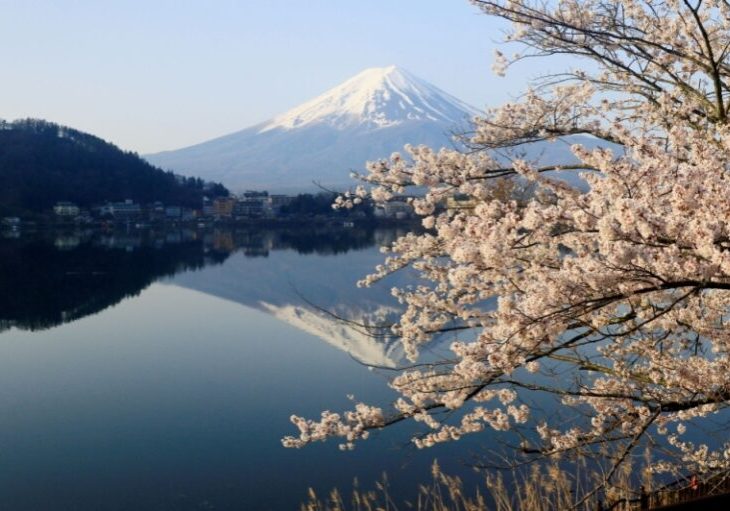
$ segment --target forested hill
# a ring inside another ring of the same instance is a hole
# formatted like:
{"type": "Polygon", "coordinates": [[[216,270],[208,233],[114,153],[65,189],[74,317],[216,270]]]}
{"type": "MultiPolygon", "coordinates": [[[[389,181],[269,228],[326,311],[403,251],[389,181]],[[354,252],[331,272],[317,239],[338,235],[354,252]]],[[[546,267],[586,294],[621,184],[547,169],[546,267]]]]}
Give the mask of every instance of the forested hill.
{"type": "Polygon", "coordinates": [[[185,178],[155,167],[133,153],[125,151],[92,135],[41,120],[30,119],[10,122],[0,120],[0,215],[49,211],[57,201],[72,201],[83,208],[109,201],[133,200],[142,204],[161,201],[165,204],[192,207],[200,207],[203,196],[211,197],[229,194],[223,185],[206,183],[198,178],[185,178]]]}

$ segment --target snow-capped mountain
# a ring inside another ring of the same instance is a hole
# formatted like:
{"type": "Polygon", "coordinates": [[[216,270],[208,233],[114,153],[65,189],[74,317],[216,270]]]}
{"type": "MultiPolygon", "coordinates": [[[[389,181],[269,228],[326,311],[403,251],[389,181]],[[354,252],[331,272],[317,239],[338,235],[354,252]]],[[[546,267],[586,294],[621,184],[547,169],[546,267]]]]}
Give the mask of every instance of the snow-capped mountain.
{"type": "Polygon", "coordinates": [[[316,125],[327,125],[340,130],[363,126],[373,129],[392,127],[415,121],[442,123],[455,126],[476,112],[473,108],[430,84],[395,66],[388,67],[368,69],[318,97],[295,108],[273,119],[262,127],[260,133],[279,128],[289,130],[316,125]]]}
{"type": "Polygon", "coordinates": [[[386,157],[409,143],[442,147],[451,143],[451,133],[463,129],[477,110],[427,82],[394,65],[389,67],[368,69],[319,96],[268,121],[235,133],[182,149],[154,154],[146,157],[153,164],[186,175],[196,175],[208,180],[220,181],[235,190],[247,188],[290,192],[313,188],[313,180],[333,188],[350,187],[353,183],[349,176],[350,170],[362,170],[366,161],[386,157]]]}

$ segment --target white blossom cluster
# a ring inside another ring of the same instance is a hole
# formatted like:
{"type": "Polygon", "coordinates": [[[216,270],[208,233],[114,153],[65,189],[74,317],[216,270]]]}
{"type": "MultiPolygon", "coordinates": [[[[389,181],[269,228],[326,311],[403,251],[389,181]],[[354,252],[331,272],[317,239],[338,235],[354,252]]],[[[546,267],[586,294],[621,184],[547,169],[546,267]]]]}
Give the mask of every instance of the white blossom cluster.
{"type": "Polygon", "coordinates": [[[343,416],[329,411],[322,412],[320,421],[315,422],[295,416],[291,416],[291,421],[300,431],[300,437],[287,437],[282,440],[284,447],[301,447],[313,441],[320,441],[332,437],[340,437],[346,439],[345,443],[340,444],[341,449],[346,450],[354,448],[354,441],[358,439],[368,439],[370,428],[383,426],[384,422],[382,410],[359,402],[353,411],[346,412],[343,416]]]}
{"type": "MultiPolygon", "coordinates": [[[[362,282],[366,286],[403,267],[415,268],[426,283],[393,291],[407,309],[394,329],[414,362],[422,345],[454,324],[474,335],[452,344],[453,360],[403,370],[390,384],[401,394],[392,416],[361,405],[344,419],[327,412],[318,423],[294,419],[303,434],[285,443],[296,447],[328,437],[344,437],[348,443],[365,437],[366,430],[406,419],[422,422],[430,432],[413,440],[421,448],[485,429],[507,430],[529,422],[531,411],[512,387],[558,394],[564,405],[589,416],[587,420],[566,425],[547,421],[534,425],[541,452],[558,452],[600,443],[616,445],[619,463],[642,443],[660,441],[678,456],[656,460],[653,470],[730,468],[730,443],[697,444],[686,439],[693,427],[730,404],[730,128],[727,121],[730,98],[730,3],[720,2],[562,0],[551,2],[513,1],[475,1],[485,12],[513,22],[511,37],[539,54],[571,53],[596,61],[598,72],[571,71],[526,93],[522,99],[475,119],[467,151],[406,147],[407,155],[371,163],[362,179],[371,187],[339,199],[342,207],[369,194],[375,201],[387,201],[414,186],[427,191],[412,202],[428,231],[402,237],[391,246],[385,263],[362,282]],[[594,149],[573,145],[573,162],[546,165],[522,156],[521,145],[580,133],[604,142],[594,149]],[[591,188],[580,192],[545,172],[580,172],[591,188]],[[571,368],[569,377],[547,383],[536,378],[547,363],[571,368]],[[438,421],[434,411],[463,409],[457,421],[438,421]],[[530,189],[529,195],[516,196],[516,189],[530,189]]],[[[509,64],[501,53],[495,68],[502,74],[509,64]]]]}

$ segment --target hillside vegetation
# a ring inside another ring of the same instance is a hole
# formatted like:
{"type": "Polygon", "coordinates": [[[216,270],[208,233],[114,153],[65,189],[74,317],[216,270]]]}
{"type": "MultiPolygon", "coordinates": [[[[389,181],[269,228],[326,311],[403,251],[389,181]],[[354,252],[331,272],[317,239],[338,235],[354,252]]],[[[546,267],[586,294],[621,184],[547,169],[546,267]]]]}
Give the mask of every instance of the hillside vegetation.
{"type": "Polygon", "coordinates": [[[134,153],[125,151],[95,136],[42,120],[29,119],[11,122],[0,121],[0,215],[46,212],[58,201],[71,201],[82,207],[87,207],[107,201],[118,201],[130,199],[143,204],[155,201],[189,207],[200,207],[203,196],[229,195],[227,189],[219,184],[206,183],[198,178],[187,178],[156,168],[134,153]]]}

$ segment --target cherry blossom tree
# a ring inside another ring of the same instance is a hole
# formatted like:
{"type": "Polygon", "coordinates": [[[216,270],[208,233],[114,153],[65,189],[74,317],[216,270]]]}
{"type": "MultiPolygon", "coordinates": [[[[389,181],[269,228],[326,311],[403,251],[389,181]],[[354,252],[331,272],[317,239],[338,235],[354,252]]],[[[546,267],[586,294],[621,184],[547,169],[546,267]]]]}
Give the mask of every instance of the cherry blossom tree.
{"type": "Polygon", "coordinates": [[[392,410],[361,404],[345,414],[324,412],[318,421],[292,417],[301,434],[283,439],[290,448],[338,436],[346,449],[372,431],[407,419],[424,423],[427,432],[412,439],[418,447],[427,447],[491,428],[499,431],[533,429],[519,447],[524,454],[546,455],[576,451],[608,460],[603,483],[609,486],[622,466],[648,447],[658,453],[647,467],[657,473],[675,470],[699,473],[730,468],[730,442],[720,428],[728,423],[724,408],[730,403],[730,211],[730,129],[727,123],[730,94],[730,1],[627,0],[472,1],[481,11],[510,22],[507,41],[523,50],[509,59],[499,52],[494,69],[503,74],[514,62],[563,54],[578,57],[579,68],[542,77],[520,99],[473,119],[473,131],[463,137],[466,150],[406,147],[407,154],[369,164],[364,186],[338,200],[345,208],[367,194],[382,202],[415,188],[427,191],[412,202],[427,231],[402,237],[391,246],[385,263],[363,281],[365,286],[410,266],[423,278],[412,286],[393,290],[406,309],[395,328],[413,364],[402,369],[389,383],[400,395],[392,410]],[[419,363],[419,347],[447,331],[460,333],[450,347],[451,359],[419,363]],[[562,409],[580,417],[573,420],[556,419],[560,413],[540,413],[530,405],[529,395],[556,395],[562,409]],[[563,146],[573,140],[565,160],[549,161],[529,148],[563,146]],[[521,199],[494,190],[530,185],[532,193],[521,199]],[[560,176],[579,173],[588,185],[582,191],[560,176]],[[711,442],[706,432],[714,427],[721,434],[711,442]]]}

